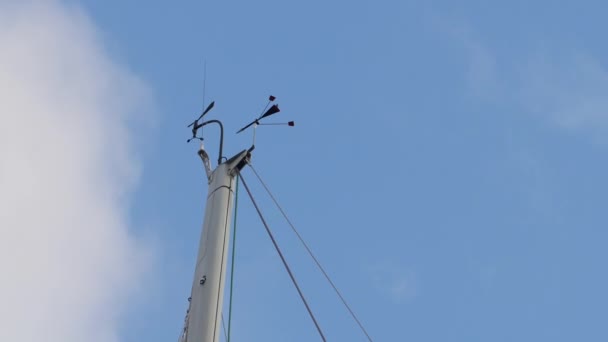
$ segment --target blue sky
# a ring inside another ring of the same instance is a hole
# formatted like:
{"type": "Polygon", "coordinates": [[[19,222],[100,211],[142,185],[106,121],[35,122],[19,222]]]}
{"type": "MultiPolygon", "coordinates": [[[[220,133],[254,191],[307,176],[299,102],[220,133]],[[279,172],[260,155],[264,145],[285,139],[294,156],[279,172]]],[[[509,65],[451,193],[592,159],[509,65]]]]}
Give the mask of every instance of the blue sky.
{"type": "MultiPolygon", "coordinates": [[[[606,50],[602,43],[604,4],[591,2],[566,4],[515,2],[505,5],[483,2],[319,2],[292,3],[264,1],[231,3],[151,2],[143,9],[140,4],[84,2],[84,6],[104,32],[114,53],[153,86],[159,114],[158,128],[148,146],[142,180],[134,202],[133,220],[156,230],[165,254],[155,277],[165,281],[149,299],[159,302],[133,310],[126,340],[164,340],[174,338],[182,319],[200,225],[204,187],[195,148],[182,143],[188,132],[182,127],[202,108],[202,61],[207,60],[207,100],[216,100],[214,116],[223,119],[230,133],[258,112],[268,94],[277,95],[285,118],[297,120],[296,129],[260,129],[254,161],[377,340],[458,341],[604,340],[607,336],[600,319],[605,316],[607,279],[603,273],[605,231],[606,147],[608,74],[605,68],[606,50]]],[[[234,335],[242,340],[315,340],[315,332],[244,196],[241,204],[234,335]]],[[[330,340],[363,340],[286,229],[268,200],[263,205],[330,340]]],[[[227,154],[247,146],[250,138],[227,135],[227,154]]]]}
{"type": "MultiPolygon", "coordinates": [[[[253,161],[376,341],[605,341],[608,337],[602,318],[606,316],[608,278],[602,270],[606,259],[606,215],[608,130],[608,51],[604,42],[606,5],[601,1],[555,2],[410,1],[204,2],[137,2],[83,0],[63,2],[81,9],[101,33],[104,47],[113,59],[139,77],[150,90],[153,105],[149,113],[155,124],[130,130],[142,161],[140,182],[129,199],[128,217],[134,234],[153,241],[156,257],[136,299],[132,300],[121,324],[120,341],[176,341],[187,304],[207,188],[195,144],[187,145],[187,124],[197,116],[203,106],[203,60],[207,62],[206,101],[217,101],[211,117],[223,120],[227,130],[225,153],[231,155],[250,145],[251,134],[232,134],[259,113],[268,95],[276,95],[282,110],[275,120],[296,120],[296,128],[260,127],[253,161]]],[[[240,198],[233,335],[235,341],[316,341],[316,333],[243,191],[240,198]]],[[[365,341],[258,184],[253,189],[330,341],[365,341]]],[[[208,129],[209,150],[215,154],[215,131],[208,129]]],[[[243,174],[253,186],[254,175],[248,170],[243,174]]]]}

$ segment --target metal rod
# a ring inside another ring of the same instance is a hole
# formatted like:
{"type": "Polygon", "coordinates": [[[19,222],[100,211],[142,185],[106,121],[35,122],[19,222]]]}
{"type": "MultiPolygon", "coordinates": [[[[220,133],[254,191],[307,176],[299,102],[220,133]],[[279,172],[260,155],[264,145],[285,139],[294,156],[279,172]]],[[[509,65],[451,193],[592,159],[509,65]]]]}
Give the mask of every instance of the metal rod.
{"type": "Polygon", "coordinates": [[[219,148],[218,165],[222,163],[223,153],[223,148],[224,132],[223,125],[220,120],[212,119],[214,120],[209,120],[202,123],[201,126],[202,127],[208,124],[215,123],[217,123],[220,127],[220,143],[219,148]]]}

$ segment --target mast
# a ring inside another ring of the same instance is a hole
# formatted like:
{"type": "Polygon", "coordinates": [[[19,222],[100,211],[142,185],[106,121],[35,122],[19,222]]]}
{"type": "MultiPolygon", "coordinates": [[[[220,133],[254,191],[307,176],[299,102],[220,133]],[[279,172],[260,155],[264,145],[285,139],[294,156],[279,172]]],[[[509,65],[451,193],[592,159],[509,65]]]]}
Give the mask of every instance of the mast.
{"type": "MultiPolygon", "coordinates": [[[[209,185],[202,231],[195,268],[192,290],[183,330],[178,342],[218,342],[221,334],[222,313],[227,259],[230,236],[230,225],[232,220],[234,196],[235,179],[243,167],[249,162],[254,146],[237,154],[224,162],[223,151],[223,143],[224,131],[222,122],[214,119],[200,122],[203,118],[215,105],[212,101],[197,119],[186,127],[192,127],[192,137],[186,141],[201,140],[201,146],[198,153],[202,160],[209,185]],[[209,156],[202,145],[203,137],[197,136],[199,129],[210,124],[217,124],[220,129],[218,164],[215,170],[211,170],[209,156]]],[[[277,104],[268,107],[276,98],[271,95],[263,112],[258,118],[237,132],[237,134],[252,126],[257,126],[260,120],[280,112],[277,104]]],[[[288,126],[293,126],[293,122],[289,122],[288,126]]]]}
{"type": "Polygon", "coordinates": [[[215,170],[211,171],[208,155],[202,144],[198,153],[202,160],[206,171],[209,185],[201,237],[196,262],[189,308],[186,316],[184,329],[179,342],[218,342],[221,334],[221,326],[224,288],[231,221],[233,210],[235,179],[239,172],[249,160],[251,149],[242,151],[227,161],[222,162],[221,150],[218,160],[219,164],[215,170]]]}

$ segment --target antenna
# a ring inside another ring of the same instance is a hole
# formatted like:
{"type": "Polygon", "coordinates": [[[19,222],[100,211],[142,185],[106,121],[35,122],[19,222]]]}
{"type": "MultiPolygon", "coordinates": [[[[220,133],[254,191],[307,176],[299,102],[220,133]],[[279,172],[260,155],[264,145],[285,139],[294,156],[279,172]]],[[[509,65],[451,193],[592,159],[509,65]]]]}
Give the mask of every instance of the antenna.
{"type": "MultiPolygon", "coordinates": [[[[192,137],[186,141],[189,142],[195,139],[203,141],[203,137],[198,137],[196,136],[198,129],[203,127],[205,125],[197,123],[202,119],[202,117],[206,114],[214,107],[214,100],[206,108],[199,117],[199,118],[194,121],[186,127],[192,127],[192,137]]],[[[206,95],[206,77],[207,73],[206,69],[207,63],[206,58],[204,61],[203,94],[203,107],[205,107],[206,98],[205,93],[206,95]]]]}
{"type": "Polygon", "coordinates": [[[207,72],[206,70],[207,62],[205,58],[204,63],[204,69],[203,86],[203,107],[205,106],[206,96],[206,78],[207,72]]]}

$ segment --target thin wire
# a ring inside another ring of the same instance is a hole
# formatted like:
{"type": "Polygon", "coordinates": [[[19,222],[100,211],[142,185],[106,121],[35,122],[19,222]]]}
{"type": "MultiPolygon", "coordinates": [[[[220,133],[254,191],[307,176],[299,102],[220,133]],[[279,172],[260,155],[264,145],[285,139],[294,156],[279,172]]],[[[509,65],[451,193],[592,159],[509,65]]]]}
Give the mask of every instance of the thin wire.
{"type": "Polygon", "coordinates": [[[205,99],[206,89],[206,84],[207,70],[206,72],[207,66],[207,62],[205,58],[204,63],[204,71],[203,88],[203,108],[205,108],[205,104],[206,98],[205,99]]]}
{"type": "MultiPolygon", "coordinates": [[[[206,94],[206,86],[207,70],[206,72],[207,66],[207,62],[205,58],[204,63],[204,67],[203,86],[203,105],[202,109],[203,111],[205,110],[206,94]]],[[[203,126],[200,127],[201,131],[201,135],[203,132],[203,126]]],[[[201,119],[204,113],[204,111],[200,118],[198,119],[201,119]]]]}
{"type": "Polygon", "coordinates": [[[326,342],[326,339],[317,321],[304,296],[293,274],[282,253],[259,208],[244,179],[240,173],[238,174],[262,222],[272,242],[284,265],[298,293],[310,316],[313,321],[318,332],[322,340],[326,342]]]}
{"type": "Polygon", "coordinates": [[[226,338],[228,339],[227,335],[228,337],[228,335],[226,331],[226,328],[223,315],[222,316],[222,324],[224,333],[226,338]]]}
{"type": "Polygon", "coordinates": [[[253,138],[252,145],[255,145],[256,135],[256,130],[258,125],[257,123],[253,125],[253,138]]]}
{"type": "Polygon", "coordinates": [[[253,166],[254,165],[249,164],[252,170],[273,201],[291,228],[305,248],[317,266],[324,276],[336,293],[342,302],[367,338],[370,342],[374,342],[360,321],[342,295],[335,284],[333,282],[312,251],[299,233],[295,226],[291,221],[266,184],[259,175],[253,166]]]}
{"type": "Polygon", "coordinates": [[[229,308],[228,329],[227,342],[230,342],[231,332],[232,302],[233,304],[233,290],[234,272],[235,262],[236,240],[237,216],[238,200],[239,180],[237,177],[236,181],[234,217],[232,247],[231,273],[230,278],[229,308]]]}

